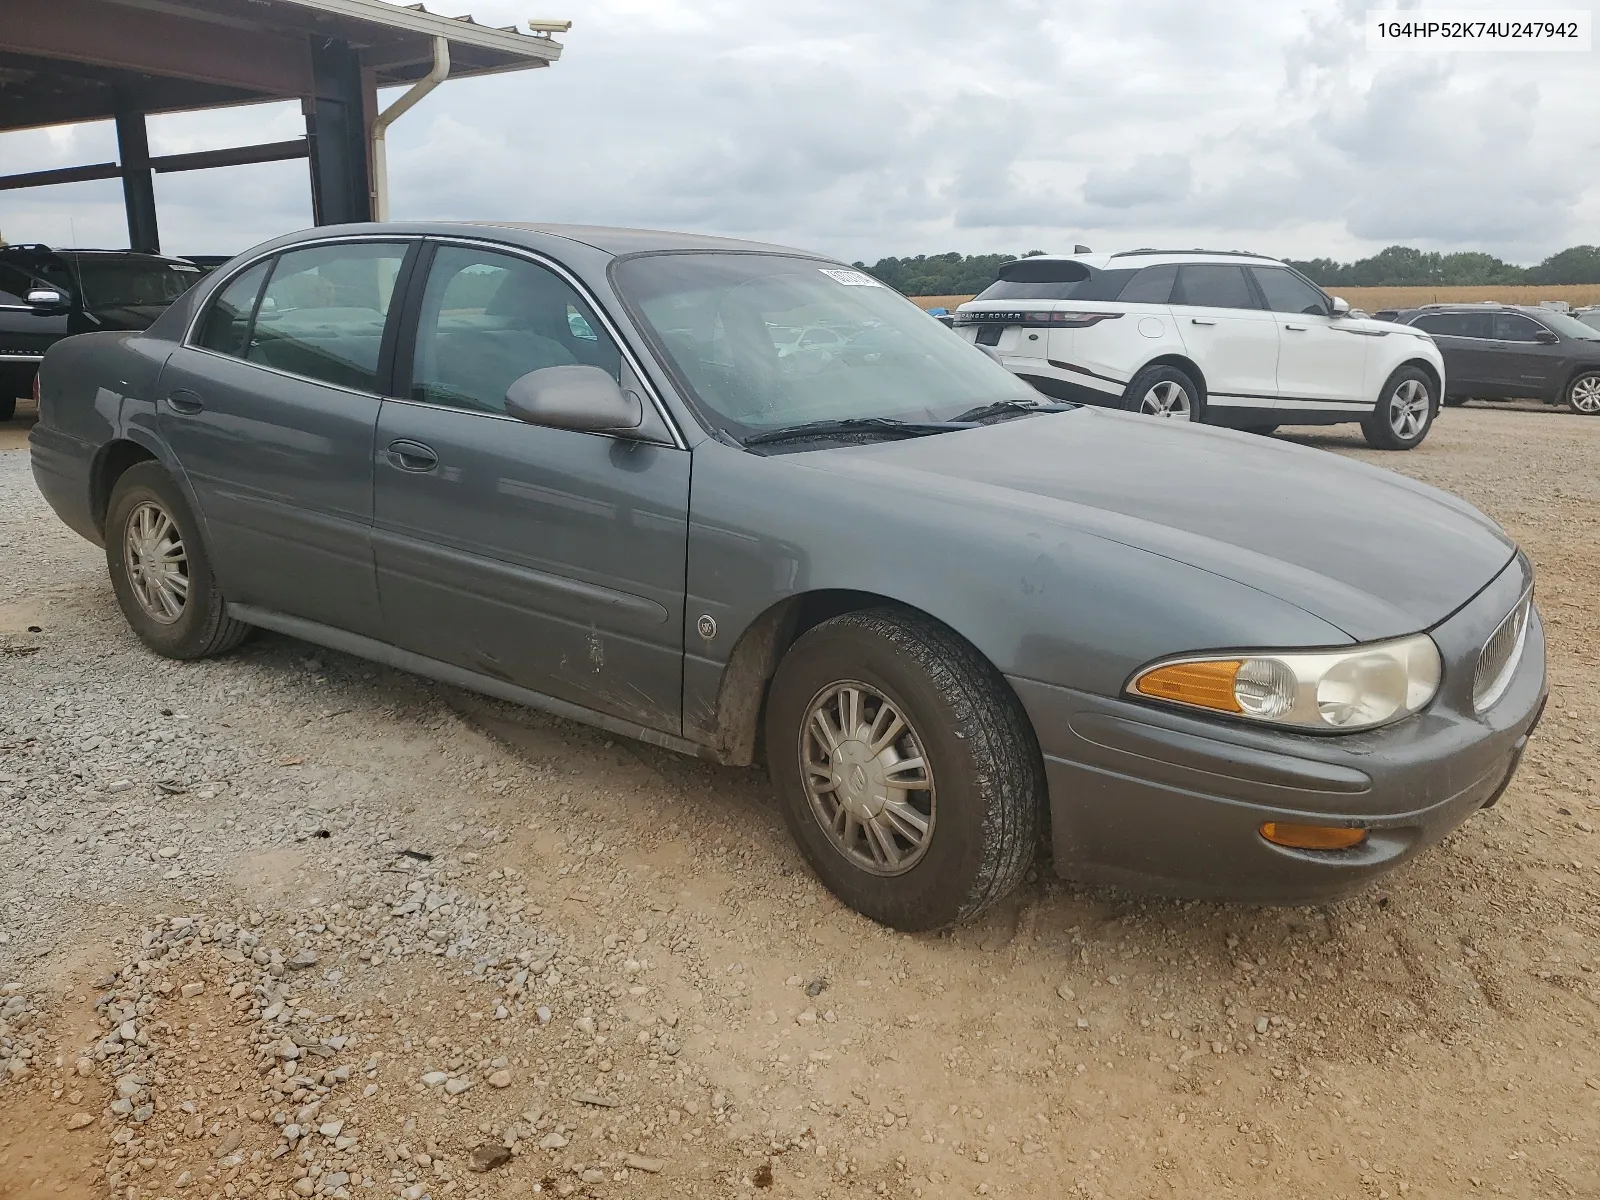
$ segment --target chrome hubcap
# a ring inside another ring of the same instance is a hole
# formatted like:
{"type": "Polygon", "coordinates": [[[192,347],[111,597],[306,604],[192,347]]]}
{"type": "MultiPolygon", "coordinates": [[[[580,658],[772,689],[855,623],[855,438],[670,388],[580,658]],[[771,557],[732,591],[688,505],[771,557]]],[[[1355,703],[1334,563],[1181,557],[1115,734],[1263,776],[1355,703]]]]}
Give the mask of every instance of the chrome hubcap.
{"type": "Polygon", "coordinates": [[[125,567],[134,595],[148,616],[162,624],[173,624],[182,617],[189,589],[187,556],[180,532],[170,515],[156,503],[146,501],[135,508],[126,524],[123,541],[125,567]]]}
{"type": "Polygon", "coordinates": [[[1394,390],[1389,403],[1389,418],[1392,429],[1398,438],[1408,440],[1416,436],[1421,430],[1426,422],[1431,400],[1426,388],[1417,380],[1407,379],[1394,390]]]}
{"type": "Polygon", "coordinates": [[[1586,375],[1574,382],[1570,393],[1572,406],[1582,414],[1600,414],[1600,375],[1586,375]]]}
{"type": "Polygon", "coordinates": [[[819,692],[808,705],[798,744],[804,785],[813,815],[836,849],[860,869],[882,876],[901,875],[916,865],[930,845],[936,813],[934,781],[919,736],[895,704],[869,685],[852,681],[833,684],[819,692]]]}
{"type": "Polygon", "coordinates": [[[1190,419],[1191,403],[1189,395],[1179,383],[1170,380],[1157,383],[1147,392],[1140,405],[1139,411],[1144,414],[1170,418],[1190,419]]]}

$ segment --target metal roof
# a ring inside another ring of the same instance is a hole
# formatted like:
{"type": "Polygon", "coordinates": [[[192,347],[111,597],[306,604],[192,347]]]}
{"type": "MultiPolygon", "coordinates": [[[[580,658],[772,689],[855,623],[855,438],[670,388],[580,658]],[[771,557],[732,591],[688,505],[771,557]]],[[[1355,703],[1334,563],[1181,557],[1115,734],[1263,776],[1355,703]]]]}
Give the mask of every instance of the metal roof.
{"type": "Polygon", "coordinates": [[[313,96],[312,56],[319,46],[336,40],[349,46],[377,87],[408,84],[428,74],[434,37],[449,39],[452,79],[547,66],[559,58],[563,47],[549,33],[563,30],[567,23],[534,21],[529,28],[485,26],[471,19],[371,0],[0,0],[0,131],[111,118],[119,105],[156,113],[313,96]]]}

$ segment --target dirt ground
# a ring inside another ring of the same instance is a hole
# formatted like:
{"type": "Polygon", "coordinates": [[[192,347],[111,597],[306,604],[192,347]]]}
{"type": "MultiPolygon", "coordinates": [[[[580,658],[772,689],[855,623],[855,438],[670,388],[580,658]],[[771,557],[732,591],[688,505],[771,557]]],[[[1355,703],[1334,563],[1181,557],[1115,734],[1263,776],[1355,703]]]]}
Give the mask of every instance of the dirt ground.
{"type": "Polygon", "coordinates": [[[1368,452],[1353,427],[1290,437],[1456,490],[1501,522],[1533,556],[1550,644],[1551,706],[1502,802],[1366,894],[1326,907],[1290,910],[1154,900],[1056,882],[1047,866],[998,912],[942,936],[900,936],[847,912],[805,872],[759,773],[719,769],[269,635],[224,659],[174,668],[142,651],[117,617],[99,552],[62,530],[24,477],[26,451],[0,452],[6,567],[0,589],[0,795],[0,1198],[442,1196],[1343,1197],[1600,1197],[1600,810],[1594,733],[1600,713],[1600,645],[1593,634],[1600,562],[1600,421],[1534,406],[1448,409],[1426,443],[1409,455],[1368,452]]]}

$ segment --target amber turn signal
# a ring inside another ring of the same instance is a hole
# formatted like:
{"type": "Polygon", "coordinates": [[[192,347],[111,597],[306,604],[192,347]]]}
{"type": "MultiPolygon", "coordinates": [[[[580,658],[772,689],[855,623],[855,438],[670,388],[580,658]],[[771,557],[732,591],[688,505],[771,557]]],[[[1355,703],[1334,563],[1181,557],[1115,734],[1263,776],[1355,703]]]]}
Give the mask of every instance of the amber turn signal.
{"type": "Polygon", "coordinates": [[[1140,676],[1135,683],[1135,690],[1142,695],[1232,713],[1243,711],[1235,695],[1235,678],[1241,666],[1238,660],[1177,663],[1155,668],[1140,676]]]}
{"type": "Polygon", "coordinates": [[[1260,835],[1271,843],[1290,848],[1309,850],[1341,850],[1358,846],[1366,840],[1368,831],[1364,828],[1265,822],[1259,828],[1260,835]]]}

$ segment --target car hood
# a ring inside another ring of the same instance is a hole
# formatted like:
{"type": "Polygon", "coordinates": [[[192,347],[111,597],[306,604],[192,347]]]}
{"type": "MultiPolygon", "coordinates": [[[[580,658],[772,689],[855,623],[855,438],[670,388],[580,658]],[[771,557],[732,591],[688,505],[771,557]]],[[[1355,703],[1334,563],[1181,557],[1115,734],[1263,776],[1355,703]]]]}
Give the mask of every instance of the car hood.
{"type": "Polygon", "coordinates": [[[1498,526],[1463,500],[1395,473],[1329,453],[1248,434],[1083,407],[1063,413],[1020,418],[970,431],[816,451],[801,455],[807,467],[935,495],[1071,528],[1186,563],[1290,602],[1362,642],[1428,629],[1459,608],[1497,575],[1515,555],[1515,545],[1498,526]]]}

